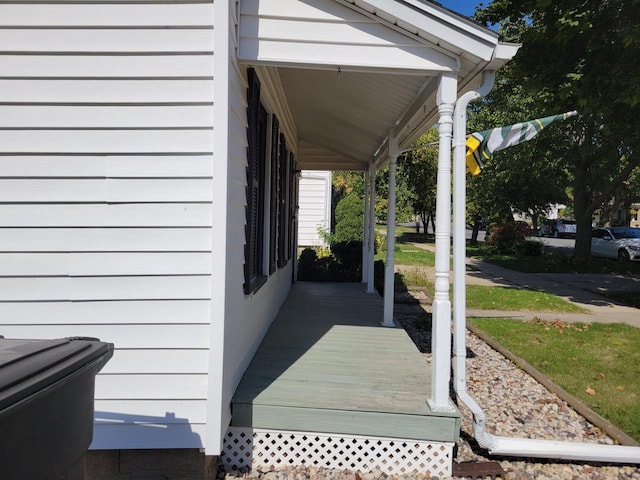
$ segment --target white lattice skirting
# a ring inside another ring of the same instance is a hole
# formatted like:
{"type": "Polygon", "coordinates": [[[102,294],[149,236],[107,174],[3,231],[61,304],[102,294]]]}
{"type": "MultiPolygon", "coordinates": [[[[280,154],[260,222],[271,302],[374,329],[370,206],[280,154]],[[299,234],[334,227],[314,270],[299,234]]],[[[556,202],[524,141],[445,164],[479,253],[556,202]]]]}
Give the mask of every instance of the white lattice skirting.
{"type": "Polygon", "coordinates": [[[407,474],[416,473],[447,477],[451,475],[453,452],[453,443],[445,442],[432,442],[386,438],[379,438],[339,434],[309,433],[230,427],[225,437],[222,453],[219,460],[223,465],[241,468],[250,466],[259,470],[271,469],[283,466],[313,466],[334,469],[342,469],[363,472],[377,470],[387,474],[407,474]]]}

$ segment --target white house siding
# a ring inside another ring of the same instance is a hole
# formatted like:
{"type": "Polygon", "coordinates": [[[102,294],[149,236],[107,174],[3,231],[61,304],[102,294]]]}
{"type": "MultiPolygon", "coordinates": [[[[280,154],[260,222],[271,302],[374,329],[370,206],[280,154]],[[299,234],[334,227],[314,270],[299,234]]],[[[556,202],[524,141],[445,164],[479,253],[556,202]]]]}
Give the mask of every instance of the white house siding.
{"type": "Polygon", "coordinates": [[[302,247],[309,246],[319,246],[323,245],[323,241],[318,232],[319,227],[327,231],[330,227],[331,215],[331,172],[327,171],[302,171],[300,180],[299,201],[299,210],[298,245],[302,247]]]}
{"type": "MultiPolygon", "coordinates": [[[[207,449],[208,453],[215,454],[220,445],[215,435],[222,436],[231,420],[230,404],[233,394],[262,339],[288,293],[292,280],[292,261],[282,268],[276,270],[256,292],[246,296],[243,290],[246,211],[247,165],[247,66],[239,63],[236,56],[238,19],[237,1],[229,1],[231,24],[227,40],[229,49],[228,82],[228,95],[224,100],[228,102],[228,107],[215,110],[219,116],[225,112],[221,122],[216,116],[216,132],[226,121],[228,158],[226,167],[227,229],[225,239],[226,262],[219,267],[226,272],[224,296],[219,299],[224,303],[224,350],[220,410],[216,411],[214,402],[210,401],[209,431],[211,439],[207,449]],[[220,415],[219,429],[215,426],[212,415],[220,415]]],[[[287,147],[295,152],[296,145],[295,130],[275,71],[260,70],[262,101],[269,113],[276,113],[280,122],[280,127],[287,137],[287,147]]],[[[216,92],[221,91],[220,75],[216,75],[216,92]]],[[[220,66],[219,54],[216,69],[220,66]]],[[[269,192],[268,180],[265,186],[269,192]]]]}
{"type": "Polygon", "coordinates": [[[116,344],[115,355],[96,379],[96,424],[93,448],[120,448],[203,447],[206,433],[212,278],[211,263],[213,207],[213,3],[178,1],[169,2],[21,2],[0,4],[0,334],[7,337],[40,338],[91,336],[116,344]]]}
{"type": "Polygon", "coordinates": [[[240,34],[239,55],[241,59],[254,59],[260,62],[284,62],[301,65],[315,64],[331,69],[341,66],[351,69],[366,68],[378,68],[404,70],[447,70],[454,71],[458,69],[457,60],[440,48],[429,45],[418,37],[412,38],[381,23],[380,18],[361,13],[338,2],[313,2],[297,0],[281,0],[270,2],[263,2],[259,0],[243,0],[241,4],[242,21],[240,34]]]}

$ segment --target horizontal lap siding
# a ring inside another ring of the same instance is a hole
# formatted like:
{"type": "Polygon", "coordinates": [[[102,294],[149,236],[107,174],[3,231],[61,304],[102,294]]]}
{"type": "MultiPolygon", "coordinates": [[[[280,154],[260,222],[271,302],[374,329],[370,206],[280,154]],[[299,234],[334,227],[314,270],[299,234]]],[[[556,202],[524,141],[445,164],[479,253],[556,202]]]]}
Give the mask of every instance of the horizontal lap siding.
{"type": "Polygon", "coordinates": [[[393,68],[424,71],[458,70],[457,61],[442,50],[426,44],[422,39],[402,33],[382,23],[375,16],[361,13],[338,2],[315,2],[296,0],[279,0],[275,2],[265,2],[258,0],[243,0],[241,7],[242,22],[240,32],[239,57],[245,61],[285,62],[322,65],[329,69],[336,66],[367,68],[393,68]]]}
{"type": "Polygon", "coordinates": [[[299,211],[298,244],[301,246],[317,246],[322,245],[322,241],[318,232],[318,227],[329,228],[330,220],[330,208],[328,208],[330,203],[330,188],[331,178],[330,174],[326,174],[311,172],[303,172],[300,182],[299,199],[299,211]]]}
{"type": "Polygon", "coordinates": [[[171,3],[0,3],[0,332],[7,337],[48,338],[83,335],[115,343],[115,355],[96,379],[96,427],[93,448],[190,448],[204,446],[210,325],[213,155],[213,3],[179,1],[171,3]]]}

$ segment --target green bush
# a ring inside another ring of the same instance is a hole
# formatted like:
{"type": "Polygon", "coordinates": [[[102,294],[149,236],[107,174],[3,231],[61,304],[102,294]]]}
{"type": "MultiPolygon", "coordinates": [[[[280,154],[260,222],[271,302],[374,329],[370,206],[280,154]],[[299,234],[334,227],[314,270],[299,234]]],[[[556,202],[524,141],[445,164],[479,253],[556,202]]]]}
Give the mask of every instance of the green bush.
{"type": "Polygon", "coordinates": [[[361,280],[362,250],[362,242],[342,242],[332,245],[332,254],[324,257],[318,257],[317,252],[310,248],[304,249],[301,253],[298,262],[298,280],[303,281],[338,282],[356,282],[361,280]]]}
{"type": "Polygon", "coordinates": [[[335,213],[335,230],[332,238],[333,242],[346,242],[354,240],[363,240],[364,216],[364,201],[358,194],[354,192],[341,199],[336,206],[335,213]]]}
{"type": "Polygon", "coordinates": [[[313,248],[305,248],[301,253],[298,260],[298,272],[297,274],[298,280],[319,280],[322,276],[322,270],[317,253],[313,248]]]}
{"type": "Polygon", "coordinates": [[[526,240],[530,231],[529,227],[523,223],[509,223],[491,227],[485,240],[486,244],[490,250],[496,253],[507,254],[533,256],[541,256],[544,252],[544,243],[537,240],[526,240]]]}
{"type": "Polygon", "coordinates": [[[521,225],[512,223],[509,223],[501,225],[496,225],[491,228],[485,240],[486,245],[490,246],[497,251],[503,253],[517,253],[525,242],[526,238],[525,232],[521,225]]]}
{"type": "Polygon", "coordinates": [[[536,240],[525,240],[522,246],[521,253],[527,256],[539,256],[543,254],[545,245],[543,242],[536,240]]]}
{"type": "Polygon", "coordinates": [[[357,268],[361,268],[363,245],[362,241],[356,240],[333,243],[330,248],[332,253],[343,266],[348,269],[357,268]]]}
{"type": "Polygon", "coordinates": [[[384,261],[380,260],[374,261],[374,287],[378,293],[382,296],[384,295],[384,286],[385,266],[384,261]]]}

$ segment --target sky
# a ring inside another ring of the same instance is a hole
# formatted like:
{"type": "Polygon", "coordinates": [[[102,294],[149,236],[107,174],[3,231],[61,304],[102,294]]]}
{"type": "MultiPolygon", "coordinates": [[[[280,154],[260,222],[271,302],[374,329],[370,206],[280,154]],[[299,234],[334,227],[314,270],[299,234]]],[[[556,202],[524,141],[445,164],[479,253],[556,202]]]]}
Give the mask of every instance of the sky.
{"type": "Polygon", "coordinates": [[[436,0],[445,7],[462,14],[468,16],[475,14],[476,6],[481,3],[486,4],[491,2],[488,0],[436,0]]]}

